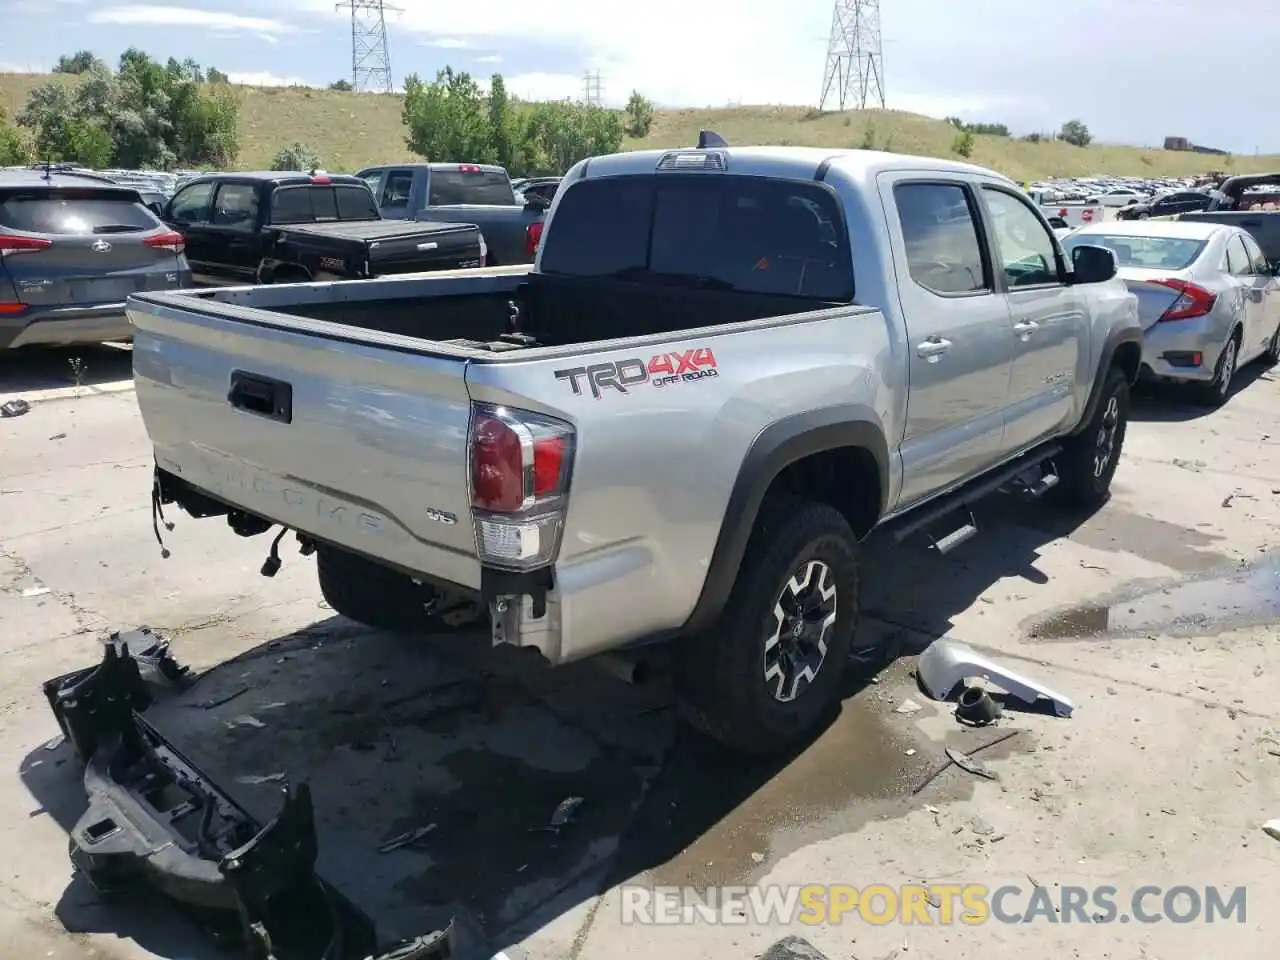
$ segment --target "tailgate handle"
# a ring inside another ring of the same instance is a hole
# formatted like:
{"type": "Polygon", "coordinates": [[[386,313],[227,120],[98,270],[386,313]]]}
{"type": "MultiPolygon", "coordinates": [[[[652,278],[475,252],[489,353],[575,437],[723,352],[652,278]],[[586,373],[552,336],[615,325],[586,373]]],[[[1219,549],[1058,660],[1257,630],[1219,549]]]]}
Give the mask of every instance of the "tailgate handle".
{"type": "Polygon", "coordinates": [[[237,370],[231,373],[228,401],[234,408],[285,423],[292,423],[292,385],[286,382],[237,370]]]}

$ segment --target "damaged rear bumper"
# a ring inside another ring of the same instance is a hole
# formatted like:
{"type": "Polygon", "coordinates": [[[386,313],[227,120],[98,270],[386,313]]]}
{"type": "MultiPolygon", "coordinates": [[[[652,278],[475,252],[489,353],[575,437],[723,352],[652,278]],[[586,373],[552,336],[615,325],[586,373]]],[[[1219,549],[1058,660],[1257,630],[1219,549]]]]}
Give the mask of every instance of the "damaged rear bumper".
{"type": "Polygon", "coordinates": [[[315,872],[318,845],[310,790],[305,783],[282,788],[280,812],[264,827],[201,773],[141,715],[155,697],[126,642],[108,642],[101,664],[46,681],[43,691],[67,741],[84,768],[84,786],[90,806],[71,831],[70,852],[74,868],[103,896],[146,884],[186,908],[200,920],[237,936],[250,960],[374,960],[446,960],[454,955],[452,928],[388,947],[380,954],[374,922],[315,872]]]}

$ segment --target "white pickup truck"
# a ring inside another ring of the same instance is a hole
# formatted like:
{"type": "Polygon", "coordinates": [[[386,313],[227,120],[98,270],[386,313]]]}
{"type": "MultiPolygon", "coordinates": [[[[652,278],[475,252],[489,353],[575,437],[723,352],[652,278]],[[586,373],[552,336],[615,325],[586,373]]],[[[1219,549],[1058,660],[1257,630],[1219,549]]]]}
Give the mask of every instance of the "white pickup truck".
{"type": "Polygon", "coordinates": [[[536,264],[393,279],[148,294],[130,298],[137,397],[156,455],[154,506],[176,502],[194,516],[224,516],[245,537],[279,526],[264,573],[278,569],[280,536],[289,529],[318,560],[320,587],[335,611],[374,626],[422,632],[445,597],[472,596],[488,607],[494,641],[536,648],[553,664],[671,639],[684,715],[721,742],[748,752],[782,750],[811,733],[833,706],[858,621],[858,545],[874,528],[898,539],[932,527],[939,551],[953,550],[978,531],[968,505],[1002,487],[1089,510],[1104,502],[1120,457],[1142,338],[1136,306],[1109,250],[1080,244],[1068,257],[1043,216],[1014,182],[978,166],[874,152],[772,147],[734,148],[708,133],[696,149],[637,152],[586,159],[569,170],[550,210],[536,264]]]}

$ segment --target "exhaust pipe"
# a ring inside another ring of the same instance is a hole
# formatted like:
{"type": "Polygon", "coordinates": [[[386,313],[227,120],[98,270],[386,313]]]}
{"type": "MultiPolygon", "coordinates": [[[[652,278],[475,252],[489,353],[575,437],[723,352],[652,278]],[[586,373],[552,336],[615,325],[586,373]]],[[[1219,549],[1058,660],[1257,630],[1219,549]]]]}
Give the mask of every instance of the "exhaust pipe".
{"type": "Polygon", "coordinates": [[[611,652],[596,655],[592,661],[608,673],[628,684],[638,686],[648,682],[652,674],[651,663],[638,652],[611,652]]]}

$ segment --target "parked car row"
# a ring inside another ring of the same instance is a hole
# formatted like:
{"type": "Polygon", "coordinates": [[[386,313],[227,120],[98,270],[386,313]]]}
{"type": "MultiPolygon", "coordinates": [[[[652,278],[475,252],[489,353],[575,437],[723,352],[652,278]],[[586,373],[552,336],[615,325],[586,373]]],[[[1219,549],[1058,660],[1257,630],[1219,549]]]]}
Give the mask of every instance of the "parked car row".
{"type": "Polygon", "coordinates": [[[0,170],[0,348],[127,339],[132,335],[124,304],[130,294],[152,289],[366,279],[408,273],[532,262],[555,184],[550,178],[522,182],[529,192],[517,192],[503,167],[436,163],[369,168],[356,175],[291,172],[244,172],[170,176],[118,170],[89,170],[69,164],[49,164],[0,170]]]}

